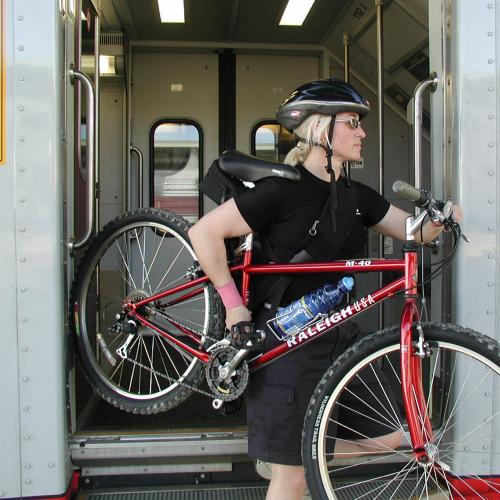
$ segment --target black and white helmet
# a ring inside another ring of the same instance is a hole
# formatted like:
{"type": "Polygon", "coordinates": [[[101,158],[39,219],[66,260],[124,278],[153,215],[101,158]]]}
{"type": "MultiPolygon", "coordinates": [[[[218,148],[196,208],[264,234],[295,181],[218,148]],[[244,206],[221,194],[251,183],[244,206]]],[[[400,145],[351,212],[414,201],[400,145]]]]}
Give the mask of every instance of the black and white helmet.
{"type": "Polygon", "coordinates": [[[333,116],[340,112],[353,112],[359,114],[361,120],[370,110],[369,102],[353,87],[349,84],[339,79],[321,79],[302,85],[290,94],[283,102],[280,106],[277,112],[277,121],[291,132],[295,129],[308,117],[313,114],[329,115],[333,116]]]}

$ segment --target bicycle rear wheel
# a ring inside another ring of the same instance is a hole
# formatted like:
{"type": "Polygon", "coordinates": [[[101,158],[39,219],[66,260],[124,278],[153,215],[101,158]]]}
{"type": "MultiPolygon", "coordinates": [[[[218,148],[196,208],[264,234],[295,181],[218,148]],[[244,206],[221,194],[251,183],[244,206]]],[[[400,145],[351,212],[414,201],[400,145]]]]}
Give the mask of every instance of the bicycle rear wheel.
{"type": "Polygon", "coordinates": [[[471,330],[451,325],[429,323],[423,325],[425,337],[432,351],[431,357],[422,361],[423,383],[426,403],[433,430],[433,437],[425,447],[432,460],[424,467],[414,457],[405,422],[399,418],[402,411],[399,365],[399,328],[391,328],[369,335],[346,351],[325,374],[318,385],[310,404],[304,425],[302,454],[309,488],[314,499],[364,499],[453,498],[498,499],[500,495],[500,347],[494,340],[471,330]],[[391,387],[401,411],[391,407],[387,386],[391,387]],[[370,432],[370,425],[386,432],[370,432]],[[361,387],[365,397],[360,399],[357,393],[361,387]]]}
{"type": "MultiPolygon", "coordinates": [[[[204,364],[152,329],[141,325],[131,332],[122,314],[124,302],[136,302],[189,281],[197,262],[187,236],[188,222],[175,214],[155,209],[141,209],[110,222],[96,238],[85,255],[73,291],[73,304],[75,320],[75,340],[80,360],[88,379],[98,394],[111,403],[127,411],[148,414],[166,410],[178,405],[192,393],[190,387],[197,387],[204,374],[204,364]],[[119,348],[126,349],[127,357],[120,357],[117,352],[119,348]]],[[[223,334],[223,314],[219,298],[210,284],[198,288],[198,294],[182,298],[189,290],[149,303],[141,308],[140,313],[152,324],[196,348],[206,347],[207,337],[221,339],[223,334]]]]}

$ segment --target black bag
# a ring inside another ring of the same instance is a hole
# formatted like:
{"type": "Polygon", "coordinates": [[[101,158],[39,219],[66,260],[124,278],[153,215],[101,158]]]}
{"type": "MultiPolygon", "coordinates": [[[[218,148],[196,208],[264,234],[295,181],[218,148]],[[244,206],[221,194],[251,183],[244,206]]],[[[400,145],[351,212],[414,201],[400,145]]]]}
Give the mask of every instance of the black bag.
{"type": "Polygon", "coordinates": [[[214,160],[207,173],[200,184],[200,189],[204,194],[218,205],[219,205],[232,198],[236,195],[248,189],[240,180],[227,174],[221,170],[218,160],[214,160]]]}
{"type": "MultiPolygon", "coordinates": [[[[217,160],[215,159],[200,184],[200,190],[204,194],[218,205],[220,205],[240,193],[248,189],[241,180],[231,176],[222,171],[217,160]]],[[[242,239],[238,237],[225,240],[227,257],[230,263],[233,259],[235,251],[241,243],[242,239]]]]}

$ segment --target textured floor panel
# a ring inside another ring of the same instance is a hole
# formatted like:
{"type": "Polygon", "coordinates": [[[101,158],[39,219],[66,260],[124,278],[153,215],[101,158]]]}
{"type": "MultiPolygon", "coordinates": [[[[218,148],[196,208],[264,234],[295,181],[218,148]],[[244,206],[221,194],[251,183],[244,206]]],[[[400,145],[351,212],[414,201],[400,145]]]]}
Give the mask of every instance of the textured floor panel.
{"type": "Polygon", "coordinates": [[[366,483],[357,484],[352,482],[355,486],[349,486],[348,491],[343,491],[340,489],[335,492],[337,496],[338,500],[351,500],[359,498],[370,500],[375,498],[378,500],[402,500],[426,498],[425,494],[432,495],[431,491],[425,492],[425,485],[421,484],[417,488],[417,479],[406,479],[405,481],[389,484],[386,482],[373,480],[366,483]],[[370,497],[366,496],[370,493],[370,497]]]}
{"type": "MultiPolygon", "coordinates": [[[[162,490],[158,489],[147,491],[115,491],[87,492],[86,499],[91,500],[265,500],[267,485],[263,486],[233,487],[223,486],[219,488],[190,488],[162,490]]],[[[346,492],[341,489],[336,491],[338,500],[351,500],[359,498],[370,500],[402,500],[426,498],[425,494],[421,497],[422,491],[417,487],[417,480],[408,479],[402,482],[392,486],[380,481],[370,481],[366,483],[362,483],[354,487],[350,486],[346,492]],[[366,497],[371,492],[372,496],[366,497]]],[[[429,498],[444,498],[441,496],[435,497],[428,491],[429,498]]],[[[350,484],[346,482],[346,486],[350,484]]]]}
{"type": "Polygon", "coordinates": [[[159,490],[153,491],[142,491],[102,492],[88,493],[87,500],[264,500],[268,486],[259,486],[257,487],[238,487],[214,489],[188,489],[163,491],[159,490]]]}

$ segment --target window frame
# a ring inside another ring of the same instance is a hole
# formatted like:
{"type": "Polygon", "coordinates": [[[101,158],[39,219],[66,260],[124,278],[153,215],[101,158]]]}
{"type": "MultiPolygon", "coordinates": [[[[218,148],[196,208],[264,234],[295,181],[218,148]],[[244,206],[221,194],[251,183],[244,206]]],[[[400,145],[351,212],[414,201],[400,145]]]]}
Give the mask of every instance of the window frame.
{"type": "MultiPolygon", "coordinates": [[[[157,128],[163,124],[180,124],[191,125],[195,127],[199,136],[199,154],[198,177],[200,183],[203,178],[204,152],[204,137],[201,125],[193,119],[185,118],[162,118],[155,121],[150,128],[149,137],[149,206],[154,207],[154,190],[155,156],[154,135],[157,128]]],[[[204,210],[203,196],[198,184],[198,220],[203,216],[204,210]]]]}
{"type": "Polygon", "coordinates": [[[255,123],[251,129],[250,144],[251,155],[256,157],[256,134],[259,128],[265,125],[280,125],[276,119],[262,119],[255,123]]]}
{"type": "MultiPolygon", "coordinates": [[[[273,125],[280,127],[284,130],[286,130],[284,126],[275,119],[261,119],[254,124],[251,130],[250,141],[250,150],[252,156],[257,156],[256,143],[256,135],[258,130],[262,127],[268,125],[273,125]]],[[[280,155],[279,148],[277,152],[278,160],[276,160],[279,164],[279,153],[280,155]]],[[[276,145],[277,147],[279,143],[279,138],[276,145]]],[[[292,145],[287,152],[292,149],[292,145]]],[[[297,144],[295,141],[293,145],[297,144]]],[[[282,157],[284,158],[286,155],[282,157]]]]}

